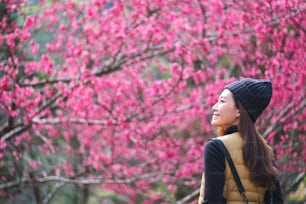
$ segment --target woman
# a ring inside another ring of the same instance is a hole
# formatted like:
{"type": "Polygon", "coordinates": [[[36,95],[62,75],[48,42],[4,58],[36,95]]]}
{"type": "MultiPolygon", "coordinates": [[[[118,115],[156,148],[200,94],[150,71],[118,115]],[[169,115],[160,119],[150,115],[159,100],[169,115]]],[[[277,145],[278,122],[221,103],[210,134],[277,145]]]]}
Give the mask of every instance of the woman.
{"type": "MultiPolygon", "coordinates": [[[[277,173],[273,163],[273,151],[255,129],[254,123],[268,105],[272,95],[272,86],[270,81],[246,78],[227,85],[219,97],[218,102],[212,107],[213,113],[211,125],[217,128],[217,137],[222,141],[229,152],[236,168],[245,191],[249,203],[270,203],[271,199],[271,191],[273,196],[273,203],[283,203],[282,195],[277,177],[277,173]]],[[[244,198],[239,192],[231,171],[220,149],[216,144],[216,140],[209,140],[205,147],[204,158],[205,172],[202,180],[199,204],[206,203],[245,203],[244,198]]]]}

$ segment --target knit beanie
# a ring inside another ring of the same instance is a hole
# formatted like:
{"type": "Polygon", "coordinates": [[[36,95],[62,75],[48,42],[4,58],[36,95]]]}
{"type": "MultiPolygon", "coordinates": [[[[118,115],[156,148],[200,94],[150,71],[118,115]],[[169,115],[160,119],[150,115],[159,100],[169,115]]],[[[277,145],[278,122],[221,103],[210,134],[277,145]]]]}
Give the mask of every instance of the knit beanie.
{"type": "Polygon", "coordinates": [[[236,99],[241,102],[241,103],[248,113],[251,119],[255,124],[256,120],[268,105],[272,96],[272,85],[270,81],[266,80],[260,80],[249,78],[244,78],[243,80],[237,81],[234,82],[225,86],[225,89],[227,89],[231,91],[235,98],[236,99]]]}

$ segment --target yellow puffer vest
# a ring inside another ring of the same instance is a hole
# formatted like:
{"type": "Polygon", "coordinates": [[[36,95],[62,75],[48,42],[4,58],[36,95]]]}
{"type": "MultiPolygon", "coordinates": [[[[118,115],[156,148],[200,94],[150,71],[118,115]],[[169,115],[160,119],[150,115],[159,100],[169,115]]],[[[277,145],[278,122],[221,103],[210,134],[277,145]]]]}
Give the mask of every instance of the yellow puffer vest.
{"type": "MultiPolygon", "coordinates": [[[[250,181],[250,173],[248,169],[244,163],[242,151],[243,141],[238,132],[219,137],[218,137],[224,144],[229,152],[231,156],[238,173],[241,181],[245,189],[249,204],[259,204],[263,203],[264,196],[266,189],[261,187],[256,186],[256,184],[250,181]]],[[[224,198],[227,200],[227,204],[241,204],[245,203],[242,196],[241,196],[227,161],[226,160],[225,175],[225,181],[223,193],[224,198]]],[[[198,203],[201,204],[204,197],[204,178],[202,178],[201,186],[200,195],[198,203]]]]}

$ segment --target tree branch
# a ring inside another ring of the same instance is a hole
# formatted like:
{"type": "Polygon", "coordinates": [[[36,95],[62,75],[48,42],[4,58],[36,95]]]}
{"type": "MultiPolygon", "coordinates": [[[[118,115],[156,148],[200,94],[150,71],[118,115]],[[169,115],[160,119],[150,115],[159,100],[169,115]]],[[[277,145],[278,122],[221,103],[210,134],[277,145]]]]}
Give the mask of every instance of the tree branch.
{"type": "Polygon", "coordinates": [[[22,125],[20,126],[19,126],[8,132],[3,135],[0,140],[3,141],[5,141],[12,137],[13,137],[24,132],[29,128],[32,126],[30,125],[22,125]]]}
{"type": "MultiPolygon", "coordinates": [[[[292,102],[290,103],[281,111],[277,117],[277,121],[281,119],[280,118],[284,117],[294,106],[295,104],[292,102]]],[[[279,123],[274,123],[273,125],[269,126],[269,128],[263,133],[263,137],[267,137],[273,130],[279,126],[279,123]]],[[[303,109],[306,105],[306,101],[302,98],[299,100],[301,101],[300,105],[300,109],[303,109]]],[[[293,113],[292,113],[293,115],[296,111],[293,113]]]]}
{"type": "Polygon", "coordinates": [[[16,187],[22,184],[29,184],[30,182],[30,180],[29,179],[24,177],[25,178],[22,178],[19,180],[12,181],[4,183],[1,183],[0,186],[0,190],[4,190],[16,187]]]}
{"type": "MultiPolygon", "coordinates": [[[[44,124],[58,124],[64,122],[69,122],[79,124],[97,125],[108,125],[108,122],[103,120],[86,119],[82,118],[62,118],[64,119],[56,118],[35,118],[31,121],[33,121],[33,123],[44,124]]],[[[112,125],[116,125],[118,123],[114,120],[112,124],[112,125]]]]}
{"type": "MultiPolygon", "coordinates": [[[[79,118],[40,118],[36,117],[32,119],[32,123],[43,124],[56,124],[68,122],[73,123],[79,124],[98,125],[110,125],[108,121],[102,120],[89,119],[79,118]]],[[[188,104],[190,105],[183,106],[176,109],[172,111],[166,112],[169,113],[178,113],[189,109],[193,107],[193,105],[192,104],[188,104]]],[[[138,115],[132,115],[122,122],[129,122],[132,120],[130,119],[136,118],[140,121],[142,121],[148,119],[148,116],[138,117],[136,116],[138,115]]],[[[112,125],[118,125],[118,124],[117,120],[113,120],[111,124],[112,125]]],[[[153,116],[157,116],[159,115],[155,115],[153,116]]]]}
{"type": "Polygon", "coordinates": [[[292,182],[289,188],[287,189],[286,190],[285,194],[287,195],[291,192],[296,191],[296,190],[302,181],[304,181],[306,174],[305,172],[301,172],[303,173],[299,173],[296,177],[292,182]]]}
{"type": "MultiPolygon", "coordinates": [[[[21,125],[4,134],[1,138],[0,140],[3,141],[5,141],[12,137],[13,137],[24,132],[30,128],[32,124],[31,125],[31,121],[29,124],[25,125],[21,125]]],[[[35,113],[31,114],[34,116],[35,115],[39,115],[40,113],[41,112],[48,107],[58,99],[63,94],[58,93],[57,94],[47,101],[36,110],[35,113]]]]}
{"type": "Polygon", "coordinates": [[[31,172],[29,172],[29,177],[32,184],[34,194],[36,202],[36,204],[43,204],[41,198],[40,194],[39,183],[36,178],[34,174],[31,172]]]}
{"type": "MultiPolygon", "coordinates": [[[[121,52],[121,46],[120,48],[113,59],[111,63],[111,64],[105,66],[94,72],[92,75],[99,76],[115,71],[120,70],[123,64],[127,63],[127,59],[135,59],[126,65],[130,66],[138,62],[149,59],[153,58],[153,57],[165,55],[172,52],[176,50],[176,48],[174,47],[168,50],[164,50],[158,53],[143,56],[143,53],[147,53],[149,51],[154,51],[154,48],[148,49],[144,51],[144,52],[136,53],[128,57],[125,55],[121,56],[120,62],[116,63],[116,59],[118,62],[117,55],[118,57],[120,50],[121,52]],[[137,60],[136,59],[138,57],[139,57],[137,60]]],[[[52,84],[60,82],[68,83],[73,80],[75,79],[73,78],[66,78],[62,79],[50,79],[35,83],[19,84],[24,87],[29,86],[35,87],[38,86],[42,86],[46,84],[52,84]]],[[[302,7],[282,18],[279,18],[265,24],[263,25],[268,26],[272,26],[277,24],[283,21],[290,19],[295,16],[305,11],[306,9],[305,7],[302,7]]],[[[242,30],[237,31],[233,31],[225,33],[225,36],[230,36],[248,33],[254,32],[256,28],[252,27],[251,28],[247,28],[242,30]]],[[[206,36],[207,41],[212,41],[216,40],[220,37],[217,33],[212,35],[206,36]]],[[[201,11],[204,17],[205,13],[205,9],[201,3],[200,5],[201,11]]],[[[206,35],[204,33],[205,31],[204,30],[202,35],[206,35]]],[[[301,30],[303,30],[304,32],[304,30],[301,26],[301,30]]],[[[185,44],[186,47],[189,44],[185,44]]]]}
{"type": "MultiPolygon", "coordinates": [[[[282,18],[278,18],[264,24],[262,25],[269,27],[269,26],[273,26],[281,22],[282,21],[288,20],[305,11],[306,9],[306,7],[303,7],[295,10],[294,12],[287,15],[282,18]]],[[[250,33],[255,31],[255,27],[249,27],[251,28],[242,29],[244,30],[233,31],[225,33],[225,36],[230,36],[242,34],[250,33]]],[[[217,40],[220,36],[218,34],[214,34],[206,37],[208,41],[212,41],[217,40]]]]}
{"type": "MultiPolygon", "coordinates": [[[[137,181],[142,180],[153,178],[157,178],[159,176],[168,174],[172,174],[174,172],[156,172],[154,173],[150,173],[125,179],[125,178],[120,179],[120,178],[111,179],[97,178],[89,178],[83,177],[73,178],[58,176],[48,176],[39,178],[35,178],[36,180],[39,184],[43,183],[54,182],[58,182],[68,184],[66,183],[83,185],[100,184],[129,184],[137,181]]],[[[0,185],[0,190],[3,190],[11,188],[18,186],[22,184],[30,184],[32,180],[28,178],[24,178],[17,181],[13,181],[1,184],[0,185]]]]}
{"type": "MultiPolygon", "coordinates": [[[[277,117],[277,121],[285,115],[286,115],[289,110],[294,106],[294,103],[292,102],[290,103],[279,113],[277,117]]],[[[277,123],[273,123],[273,124],[269,126],[263,134],[263,137],[267,137],[279,124],[277,123]]]]}
{"type": "Polygon", "coordinates": [[[35,83],[32,83],[20,84],[21,87],[36,87],[43,86],[47,84],[53,84],[61,82],[66,83],[72,82],[70,81],[77,79],[75,78],[64,78],[62,79],[51,79],[43,80],[39,82],[35,83]]]}
{"type": "Polygon", "coordinates": [[[177,88],[181,81],[182,81],[183,77],[184,63],[182,63],[181,71],[179,77],[175,83],[170,89],[169,91],[162,96],[157,99],[158,100],[153,101],[152,105],[154,105],[167,98],[175,89],[176,88],[177,88]]]}
{"type": "MultiPolygon", "coordinates": [[[[203,24],[207,24],[207,20],[206,9],[202,3],[198,0],[198,3],[200,7],[202,16],[203,24]]],[[[205,38],[206,34],[206,29],[203,28],[202,31],[202,38],[205,38]]]]}
{"type": "Polygon", "coordinates": [[[65,184],[66,183],[59,183],[55,185],[55,189],[47,194],[44,200],[43,201],[44,204],[50,203],[49,202],[56,194],[65,184]]]}
{"type": "Polygon", "coordinates": [[[195,198],[199,196],[200,190],[200,188],[197,189],[191,193],[175,203],[178,204],[182,204],[189,203],[195,199],[195,198]]]}

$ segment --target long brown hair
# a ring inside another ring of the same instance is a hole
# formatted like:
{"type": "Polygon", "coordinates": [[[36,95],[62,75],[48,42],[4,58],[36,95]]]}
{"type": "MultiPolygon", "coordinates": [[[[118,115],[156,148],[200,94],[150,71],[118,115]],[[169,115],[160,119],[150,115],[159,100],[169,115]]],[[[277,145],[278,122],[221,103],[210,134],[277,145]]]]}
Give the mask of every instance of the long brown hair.
{"type": "Polygon", "coordinates": [[[234,99],[237,107],[240,112],[240,118],[238,126],[238,130],[240,134],[243,139],[243,157],[246,164],[249,170],[251,175],[250,174],[251,181],[260,186],[272,189],[275,189],[276,174],[276,170],[273,166],[273,152],[271,148],[265,141],[263,138],[256,130],[253,122],[244,108],[240,102],[234,99]]]}

